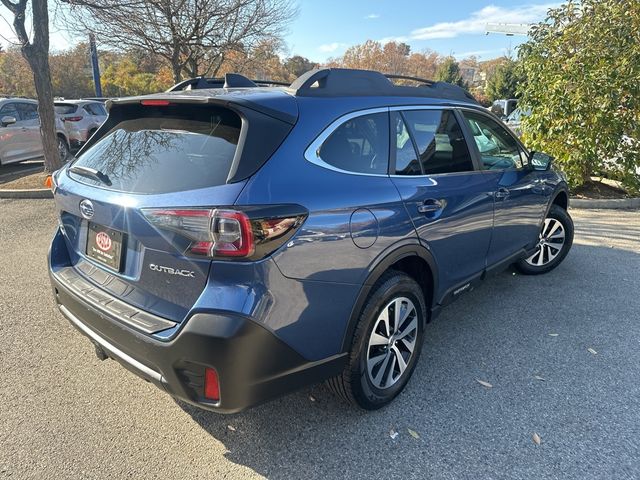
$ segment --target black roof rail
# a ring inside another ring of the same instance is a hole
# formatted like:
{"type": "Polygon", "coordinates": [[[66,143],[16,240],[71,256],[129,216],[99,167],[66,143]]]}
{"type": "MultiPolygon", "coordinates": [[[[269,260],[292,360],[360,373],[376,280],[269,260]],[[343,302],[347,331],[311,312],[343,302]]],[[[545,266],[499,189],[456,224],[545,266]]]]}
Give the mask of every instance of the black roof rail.
{"type": "Polygon", "coordinates": [[[418,77],[394,74],[382,74],[388,79],[393,80],[397,79],[414,81],[426,85],[431,86],[435,84],[435,81],[418,77]]]}
{"type": "Polygon", "coordinates": [[[224,78],[220,77],[209,78],[201,77],[191,78],[178,83],[166,91],[169,92],[187,90],[218,88],[248,88],[257,87],[284,86],[288,87],[290,83],[271,80],[252,80],[242,75],[234,73],[227,73],[224,78]]]}
{"type": "Polygon", "coordinates": [[[308,71],[294,81],[288,89],[293,95],[304,97],[343,96],[397,96],[438,98],[468,102],[479,103],[468,91],[458,86],[444,82],[436,82],[420,78],[400,75],[385,75],[377,71],[335,68],[326,68],[308,71]],[[389,78],[413,80],[421,83],[418,87],[392,84],[389,78]]]}

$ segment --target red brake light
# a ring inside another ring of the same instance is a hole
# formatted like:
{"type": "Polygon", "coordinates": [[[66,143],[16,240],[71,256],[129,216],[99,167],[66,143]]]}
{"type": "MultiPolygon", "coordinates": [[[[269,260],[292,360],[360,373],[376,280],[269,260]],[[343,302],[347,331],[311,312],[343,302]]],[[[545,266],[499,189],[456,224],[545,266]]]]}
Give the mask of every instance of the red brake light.
{"type": "Polygon", "coordinates": [[[306,213],[296,206],[276,205],[263,209],[252,207],[250,211],[252,216],[247,215],[249,211],[233,209],[199,208],[188,209],[154,208],[143,209],[142,212],[148,221],[160,231],[174,232],[177,236],[169,239],[183,254],[201,256],[212,258],[231,257],[240,259],[249,258],[253,260],[266,257],[288,241],[295,233],[306,217],[306,213]]]}
{"type": "Polygon", "coordinates": [[[167,100],[151,99],[147,99],[149,100],[141,100],[141,105],[146,106],[169,106],[171,103],[167,100]]]}
{"type": "Polygon", "coordinates": [[[219,379],[216,370],[209,368],[205,368],[204,397],[209,400],[215,401],[216,402],[220,400],[220,396],[219,379]]]}
{"type": "Polygon", "coordinates": [[[142,212],[152,224],[162,229],[173,230],[192,241],[185,253],[214,257],[218,256],[247,257],[252,255],[254,251],[254,239],[250,220],[245,213],[233,210],[211,209],[146,209],[142,212]]]}
{"type": "Polygon", "coordinates": [[[68,122],[75,122],[80,121],[84,118],[81,116],[73,116],[71,117],[65,117],[64,116],[63,121],[68,122]]]}

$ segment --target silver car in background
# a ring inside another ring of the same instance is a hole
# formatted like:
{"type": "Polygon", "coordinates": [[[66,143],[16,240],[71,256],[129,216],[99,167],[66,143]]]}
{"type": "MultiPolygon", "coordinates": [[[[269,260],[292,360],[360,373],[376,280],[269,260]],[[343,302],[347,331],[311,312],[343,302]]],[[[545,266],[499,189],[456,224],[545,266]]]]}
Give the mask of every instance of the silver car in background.
{"type": "MultiPolygon", "coordinates": [[[[43,149],[37,101],[23,98],[0,98],[0,165],[19,162],[38,158],[43,156],[43,149]]],[[[56,116],[56,130],[58,141],[58,148],[61,159],[64,163],[69,158],[69,142],[64,123],[56,116]]]]}
{"type": "Polygon", "coordinates": [[[523,136],[522,135],[522,131],[521,124],[523,118],[531,115],[531,110],[529,109],[523,110],[517,107],[507,118],[505,121],[506,125],[519,137],[523,136]]]}
{"type": "Polygon", "coordinates": [[[64,101],[57,101],[54,103],[57,116],[61,118],[64,123],[69,140],[72,148],[77,148],[83,145],[107,118],[107,112],[104,104],[98,101],[90,100],[66,100],[64,101]]]}

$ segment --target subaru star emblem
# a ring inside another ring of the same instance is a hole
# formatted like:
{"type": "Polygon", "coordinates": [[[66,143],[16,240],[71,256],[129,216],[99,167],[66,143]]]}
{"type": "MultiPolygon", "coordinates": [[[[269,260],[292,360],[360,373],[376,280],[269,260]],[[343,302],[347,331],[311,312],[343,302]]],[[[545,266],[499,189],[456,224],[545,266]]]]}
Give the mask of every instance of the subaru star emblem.
{"type": "Polygon", "coordinates": [[[94,208],[92,202],[86,199],[85,199],[80,202],[79,208],[82,215],[85,219],[90,219],[93,217],[94,213],[94,208]]]}

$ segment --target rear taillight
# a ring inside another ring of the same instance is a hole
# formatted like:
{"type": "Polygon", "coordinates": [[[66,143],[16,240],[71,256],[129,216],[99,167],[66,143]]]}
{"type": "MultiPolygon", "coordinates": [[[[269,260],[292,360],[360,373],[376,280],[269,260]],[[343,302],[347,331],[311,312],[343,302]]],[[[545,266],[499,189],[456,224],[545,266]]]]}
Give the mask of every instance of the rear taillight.
{"type": "Polygon", "coordinates": [[[66,122],[77,122],[82,120],[84,118],[81,116],[74,116],[70,117],[65,117],[62,119],[66,122]]]}
{"type": "Polygon", "coordinates": [[[299,210],[293,212],[289,208],[280,215],[274,212],[274,208],[270,207],[268,212],[253,208],[246,211],[231,209],[207,209],[203,208],[193,209],[143,209],[142,212],[150,223],[162,231],[173,232],[178,235],[173,242],[184,254],[211,257],[225,257],[258,259],[266,256],[275,250],[293,235],[307,215],[299,210]],[[270,217],[263,217],[262,213],[268,213],[270,217]]]}

